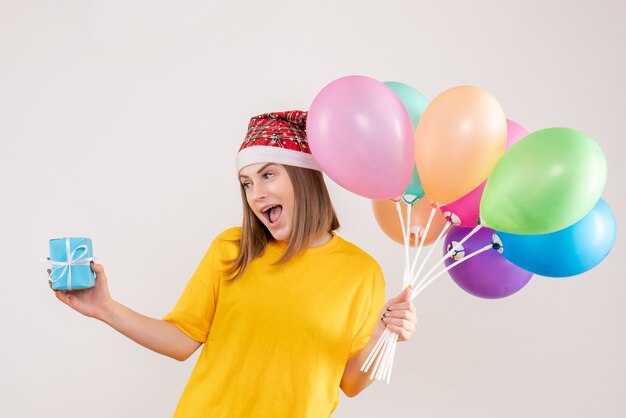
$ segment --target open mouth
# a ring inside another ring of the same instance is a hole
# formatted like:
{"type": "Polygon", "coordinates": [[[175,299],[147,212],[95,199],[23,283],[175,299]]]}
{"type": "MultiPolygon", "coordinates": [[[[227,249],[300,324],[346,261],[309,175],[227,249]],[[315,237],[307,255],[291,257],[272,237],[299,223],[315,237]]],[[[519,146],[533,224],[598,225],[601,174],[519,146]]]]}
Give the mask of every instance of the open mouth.
{"type": "Polygon", "coordinates": [[[281,205],[276,205],[270,207],[266,209],[262,212],[265,217],[272,226],[276,224],[278,221],[282,213],[282,209],[283,209],[281,205]]]}

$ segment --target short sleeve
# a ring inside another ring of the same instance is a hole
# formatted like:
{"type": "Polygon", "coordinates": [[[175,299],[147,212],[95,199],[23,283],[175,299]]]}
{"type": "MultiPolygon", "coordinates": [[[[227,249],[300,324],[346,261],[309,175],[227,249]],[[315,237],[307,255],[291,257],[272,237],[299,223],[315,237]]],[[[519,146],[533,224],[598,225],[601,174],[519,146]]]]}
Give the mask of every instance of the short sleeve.
{"type": "Polygon", "coordinates": [[[218,299],[221,277],[219,267],[220,240],[216,238],[210,246],[184,290],[173,310],[161,319],[172,323],[188,336],[198,342],[206,342],[213,319],[218,299]]]}
{"type": "Polygon", "coordinates": [[[376,263],[373,274],[369,308],[366,315],[361,321],[361,325],[358,329],[353,341],[349,356],[350,357],[362,350],[367,344],[372,334],[374,328],[378,320],[379,320],[378,315],[385,302],[385,281],[380,267],[376,263]]]}

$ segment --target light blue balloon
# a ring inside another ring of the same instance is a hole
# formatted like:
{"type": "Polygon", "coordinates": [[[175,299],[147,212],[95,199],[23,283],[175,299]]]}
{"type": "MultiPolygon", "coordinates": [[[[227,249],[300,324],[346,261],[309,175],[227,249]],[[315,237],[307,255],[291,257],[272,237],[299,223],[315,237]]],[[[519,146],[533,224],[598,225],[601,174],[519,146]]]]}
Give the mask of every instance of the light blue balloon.
{"type": "Polygon", "coordinates": [[[580,220],[567,228],[546,234],[532,235],[520,235],[501,232],[495,232],[502,241],[503,250],[503,256],[517,266],[539,275],[550,277],[565,277],[580,274],[598,265],[608,254],[613,246],[616,235],[616,220],[609,206],[603,199],[599,199],[591,211],[580,220]]]}
{"type": "Polygon", "coordinates": [[[414,164],[414,167],[411,181],[409,185],[402,196],[406,204],[412,205],[425,195],[423,187],[420,181],[416,166],[414,164]]]}
{"type": "Polygon", "coordinates": [[[383,83],[392,90],[401,101],[409,115],[414,129],[415,130],[422,115],[428,104],[428,99],[414,88],[406,84],[399,82],[390,81],[383,83]]]}
{"type": "MultiPolygon", "coordinates": [[[[415,130],[420,119],[428,104],[428,99],[417,90],[409,85],[399,82],[390,81],[383,83],[393,91],[400,100],[410,117],[414,130],[415,130]]],[[[407,204],[411,205],[424,196],[424,190],[419,177],[416,166],[414,166],[411,182],[402,196],[404,200],[407,204]]]]}

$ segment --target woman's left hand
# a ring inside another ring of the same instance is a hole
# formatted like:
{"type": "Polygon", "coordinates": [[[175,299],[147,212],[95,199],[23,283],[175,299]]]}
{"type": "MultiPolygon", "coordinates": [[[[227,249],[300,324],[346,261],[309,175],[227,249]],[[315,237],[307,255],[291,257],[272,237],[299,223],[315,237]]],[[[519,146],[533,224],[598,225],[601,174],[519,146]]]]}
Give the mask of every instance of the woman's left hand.
{"type": "Polygon", "coordinates": [[[398,335],[398,341],[405,341],[409,340],[415,329],[415,325],[417,321],[416,316],[416,310],[414,305],[410,300],[412,288],[408,286],[404,291],[397,296],[387,301],[380,313],[381,324],[392,332],[398,335]]]}
{"type": "Polygon", "coordinates": [[[398,341],[405,341],[409,339],[415,330],[416,317],[415,312],[415,307],[410,299],[412,288],[407,288],[397,296],[387,301],[380,312],[379,318],[368,343],[363,349],[356,354],[350,357],[346,365],[340,386],[344,392],[349,396],[354,396],[359,393],[373,381],[368,374],[360,370],[365,361],[376,345],[385,328],[398,335],[398,341]]]}

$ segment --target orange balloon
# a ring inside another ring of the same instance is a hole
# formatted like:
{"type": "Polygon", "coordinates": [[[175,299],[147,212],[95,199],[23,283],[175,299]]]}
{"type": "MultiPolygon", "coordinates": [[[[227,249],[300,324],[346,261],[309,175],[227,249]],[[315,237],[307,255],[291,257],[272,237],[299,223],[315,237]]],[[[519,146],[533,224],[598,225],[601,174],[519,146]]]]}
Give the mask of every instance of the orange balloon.
{"type": "MultiPolygon", "coordinates": [[[[393,200],[372,200],[372,207],[377,222],[385,234],[394,241],[400,244],[404,244],[402,227],[397,213],[396,204],[393,200]]],[[[432,207],[432,203],[429,199],[424,197],[415,202],[411,210],[411,226],[410,245],[414,247],[416,234],[420,240],[428,221],[432,207]]],[[[427,235],[424,245],[432,243],[437,237],[447,222],[440,211],[436,210],[427,235]]],[[[404,202],[400,202],[403,220],[406,224],[407,206],[404,202]]]]}
{"type": "Polygon", "coordinates": [[[415,135],[416,145],[416,166],[425,192],[431,199],[439,204],[448,204],[460,198],[475,188],[487,178],[502,154],[506,143],[507,128],[505,115],[498,101],[488,92],[478,87],[470,86],[458,86],[445,91],[435,98],[425,110],[418,124],[415,135]]]}

